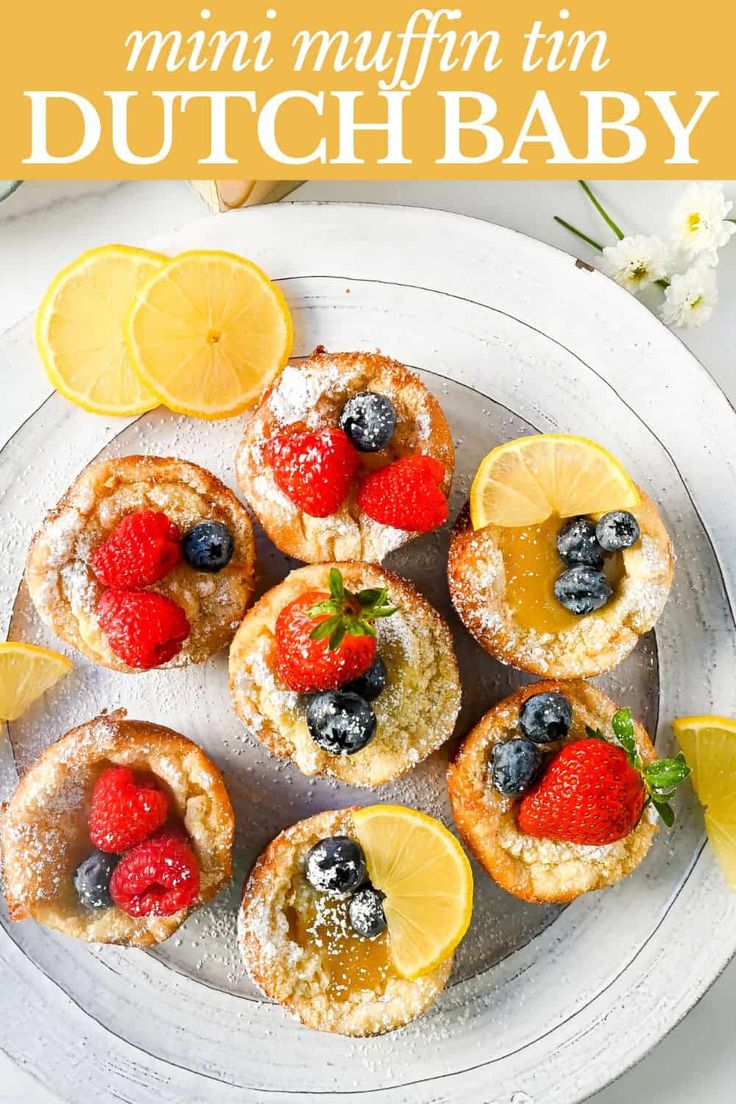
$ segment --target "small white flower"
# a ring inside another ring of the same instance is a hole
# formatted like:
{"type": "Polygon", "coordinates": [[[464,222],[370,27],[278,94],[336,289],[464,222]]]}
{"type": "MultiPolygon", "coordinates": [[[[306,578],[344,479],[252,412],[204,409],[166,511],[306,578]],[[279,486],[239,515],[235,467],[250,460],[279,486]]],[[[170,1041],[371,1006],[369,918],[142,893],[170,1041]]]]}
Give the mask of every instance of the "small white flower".
{"type": "Polygon", "coordinates": [[[604,248],[602,256],[602,269],[617,282],[631,292],[636,292],[667,276],[669,260],[669,250],[665,242],[659,238],[640,235],[635,235],[624,238],[614,245],[604,248]]]}
{"type": "Polygon", "coordinates": [[[673,237],[677,246],[689,257],[702,256],[712,264],[718,263],[717,250],[726,244],[736,231],[736,223],[725,221],[734,204],[726,199],[721,185],[714,182],[692,184],[685,191],[676,205],[672,215],[673,237]]]}
{"type": "Polygon", "coordinates": [[[672,275],[670,286],[665,290],[665,301],[662,307],[662,318],[666,324],[681,327],[696,327],[705,323],[712,315],[718,296],[715,271],[701,260],[684,273],[672,275]]]}

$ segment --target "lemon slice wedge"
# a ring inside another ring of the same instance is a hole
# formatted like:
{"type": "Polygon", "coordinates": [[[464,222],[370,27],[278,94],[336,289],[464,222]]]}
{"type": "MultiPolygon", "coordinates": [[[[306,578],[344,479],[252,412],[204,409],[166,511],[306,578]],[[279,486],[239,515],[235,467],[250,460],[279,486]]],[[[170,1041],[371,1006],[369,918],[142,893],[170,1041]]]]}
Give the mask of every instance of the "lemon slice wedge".
{"type": "Polygon", "coordinates": [[[258,398],[262,390],[288,361],[293,341],[292,320],[282,293],[254,263],[233,254],[215,251],[191,251],[175,257],[142,287],[129,315],[127,334],[131,362],[143,384],[157,395],[161,402],[173,411],[207,419],[231,417],[241,413],[258,398]]]}
{"type": "Polygon", "coordinates": [[[393,964],[401,976],[411,979],[430,972],[449,957],[466,933],[472,915],[473,881],[469,861],[455,837],[437,820],[416,810],[400,806],[374,805],[357,811],[354,815],[356,834],[365,854],[371,883],[385,895],[383,904],[388,930],[393,964]]]}
{"type": "Polygon", "coordinates": [[[13,721],[22,715],[31,704],[71,670],[73,665],[67,658],[51,650],[24,643],[6,642],[0,644],[0,721],[13,721]]]}
{"type": "Polygon", "coordinates": [[[114,416],[128,416],[143,413],[158,405],[158,399],[141,381],[131,367],[125,340],[125,323],[132,303],[139,289],[167,260],[161,255],[122,245],[109,245],[85,252],[56,276],[45,295],[37,314],[36,341],[43,365],[51,383],[64,397],[89,412],[114,416]]]}
{"type": "Polygon", "coordinates": [[[691,779],[696,795],[703,806],[707,834],[729,887],[736,892],[736,721],[719,716],[697,716],[678,719],[672,722],[675,735],[691,769],[691,779]]]}
{"type": "Polygon", "coordinates": [[[621,464],[605,448],[585,438],[560,434],[548,434],[520,438],[504,444],[491,451],[482,461],[471,487],[470,504],[472,526],[477,530],[489,525],[505,527],[523,527],[541,524],[554,514],[561,517],[604,513],[614,509],[630,510],[640,504],[639,492],[621,464]]]}

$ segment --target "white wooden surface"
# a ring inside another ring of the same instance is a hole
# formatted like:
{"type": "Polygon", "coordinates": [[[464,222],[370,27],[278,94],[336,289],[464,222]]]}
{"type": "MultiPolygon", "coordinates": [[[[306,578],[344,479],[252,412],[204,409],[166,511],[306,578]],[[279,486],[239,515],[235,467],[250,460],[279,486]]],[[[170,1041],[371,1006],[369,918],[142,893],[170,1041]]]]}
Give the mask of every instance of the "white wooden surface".
{"type": "MultiPolygon", "coordinates": [[[[0,209],[0,329],[9,327],[32,309],[49,277],[62,263],[90,244],[116,239],[142,241],[187,222],[202,211],[198,202],[181,183],[119,186],[27,186],[0,209]]],[[[732,966],[682,1025],[636,1069],[598,1096],[599,1104],[623,1104],[624,1100],[648,1099],[654,1103],[706,1099],[719,1103],[733,1098],[734,1068],[730,1043],[736,1023],[736,974],[732,966]]],[[[601,232],[573,185],[311,185],[303,190],[303,198],[359,198],[434,205],[484,216],[569,248],[570,240],[551,222],[552,213],[561,213],[590,231],[601,232]]],[[[736,249],[722,265],[723,305],[708,329],[688,337],[690,345],[734,397],[733,347],[736,334],[736,249]]],[[[602,185],[603,192],[622,221],[627,214],[632,231],[653,228],[660,219],[662,206],[678,189],[678,185],[602,185]]],[[[0,1065],[0,1100],[48,1100],[37,1084],[15,1071],[0,1065]]],[[[9,404],[25,405],[28,398],[25,385],[2,397],[5,416],[10,417],[9,404]]],[[[683,411],[683,433],[687,432],[687,411],[683,411]]]]}

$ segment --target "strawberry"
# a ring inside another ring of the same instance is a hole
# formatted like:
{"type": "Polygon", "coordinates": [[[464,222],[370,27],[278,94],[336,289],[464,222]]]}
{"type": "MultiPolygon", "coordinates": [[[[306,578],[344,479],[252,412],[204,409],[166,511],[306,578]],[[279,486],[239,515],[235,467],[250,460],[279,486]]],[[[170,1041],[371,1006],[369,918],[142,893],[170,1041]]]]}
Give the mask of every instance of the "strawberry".
{"type": "Polygon", "coordinates": [[[595,739],[582,739],[565,745],[550,761],[539,783],[522,798],[518,811],[518,826],[526,835],[567,841],[572,843],[604,845],[624,837],[634,828],[642,812],[646,795],[641,777],[631,766],[623,749],[613,744],[595,739]]]}
{"type": "Polygon", "coordinates": [[[674,822],[674,814],[667,799],[690,772],[683,756],[643,763],[637,748],[630,710],[619,710],[612,719],[612,728],[620,743],[609,742],[598,730],[588,729],[588,737],[567,744],[551,758],[542,777],[523,797],[518,807],[518,826],[527,835],[586,845],[607,845],[625,837],[636,827],[645,805],[651,802],[668,827],[674,822]]]}
{"type": "Polygon", "coordinates": [[[138,589],[154,584],[165,576],[181,560],[180,535],[179,530],[164,513],[145,510],[128,515],[119,522],[93,556],[92,565],[94,572],[103,584],[109,587],[120,587],[126,589],[138,589]]]}
{"type": "Polygon", "coordinates": [[[342,575],[338,569],[332,568],[329,575],[329,593],[309,590],[284,607],[279,614],[275,625],[276,666],[281,679],[293,691],[304,694],[336,689],[365,673],[371,665],[376,655],[374,619],[390,616],[397,609],[389,604],[387,589],[367,589],[354,594],[344,587],[342,575]]]}
{"type": "Polygon", "coordinates": [[[368,474],[363,481],[356,497],[357,505],[364,513],[377,522],[402,530],[414,532],[428,532],[443,524],[448,518],[448,502],[441,489],[445,476],[445,469],[441,462],[431,456],[415,455],[399,459],[382,468],[368,474]]]}
{"type": "Polygon", "coordinates": [[[278,487],[303,512],[315,517],[325,517],[335,513],[345,500],[359,465],[359,457],[343,430],[333,428],[277,435],[269,440],[264,449],[265,459],[271,467],[278,487]]]}

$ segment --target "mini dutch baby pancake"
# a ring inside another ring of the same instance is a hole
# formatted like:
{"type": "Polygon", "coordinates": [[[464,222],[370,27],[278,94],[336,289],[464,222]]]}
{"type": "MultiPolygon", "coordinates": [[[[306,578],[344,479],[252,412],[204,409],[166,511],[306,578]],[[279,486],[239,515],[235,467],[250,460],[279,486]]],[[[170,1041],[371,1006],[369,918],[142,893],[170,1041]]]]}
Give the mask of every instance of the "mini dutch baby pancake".
{"type": "Polygon", "coordinates": [[[172,730],[150,723],[129,720],[119,713],[99,717],[73,730],[46,749],[24,775],[5,810],[0,829],[4,886],[12,920],[31,919],[83,941],[146,947],[168,938],[193,911],[212,899],[230,879],[234,818],[228,794],[219,771],[199,746],[172,730]]]}
{"type": "Polygon", "coordinates": [[[452,535],[448,566],[449,587],[454,605],[467,628],[493,656],[520,669],[548,677],[563,678],[593,676],[614,668],[634,647],[639,637],[653,628],[666,603],[674,572],[674,557],[670,539],[652,501],[636,487],[618,461],[599,445],[581,438],[560,435],[538,435],[512,441],[493,450],[481,464],[472,486],[469,506],[459,516],[452,535]]]}
{"type": "Polygon", "coordinates": [[[249,420],[235,461],[239,485],[270,539],[284,552],[308,563],[349,559],[378,562],[400,545],[445,523],[448,515],[447,500],[455,464],[451,433],[439,404],[414,373],[401,364],[380,354],[356,353],[330,354],[320,347],[306,361],[286,367],[264,395],[249,420]]]}
{"type": "Polygon", "coordinates": [[[451,634],[443,619],[412,584],[375,565],[356,563],[311,565],[296,570],[262,597],[245,616],[230,650],[230,684],[235,709],[246,727],[277,756],[289,758],[307,775],[329,775],[357,785],[377,786],[413,768],[452,735],[460,704],[461,690],[451,634]]]}
{"type": "Polygon", "coordinates": [[[228,644],[253,595],[255,545],[250,516],[232,492],[212,474],[193,464],[178,459],[149,456],[130,456],[92,464],[84,471],[47,517],[32,543],[25,572],[30,595],[41,617],[61,638],[104,667],[129,672],[159,667],[176,667],[204,661],[228,644]]]}
{"type": "Polygon", "coordinates": [[[239,919],[239,944],[247,969],[266,996],[280,1004],[310,1028],[354,1036],[376,1035],[401,1027],[425,1012],[440,994],[450,974],[454,950],[466,932],[471,917],[473,889],[470,864],[458,842],[437,820],[415,810],[397,806],[380,805],[320,813],[285,830],[273,840],[257,861],[246,884],[239,919]]]}
{"type": "Polygon", "coordinates": [[[645,729],[597,688],[582,681],[548,682],[525,686],[493,707],[467,736],[447,774],[452,810],[461,836],[491,877],[513,895],[533,903],[569,902],[586,892],[610,886],[634,871],[649,850],[659,818],[670,827],[675,818],[668,800],[690,771],[681,754],[675,759],[658,759],[645,729]]]}

